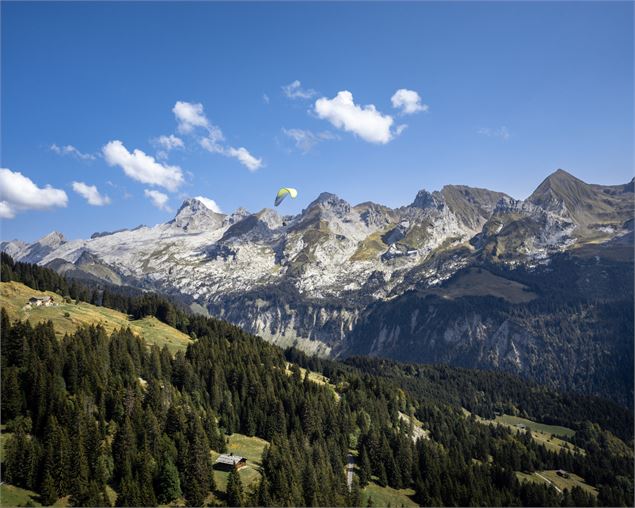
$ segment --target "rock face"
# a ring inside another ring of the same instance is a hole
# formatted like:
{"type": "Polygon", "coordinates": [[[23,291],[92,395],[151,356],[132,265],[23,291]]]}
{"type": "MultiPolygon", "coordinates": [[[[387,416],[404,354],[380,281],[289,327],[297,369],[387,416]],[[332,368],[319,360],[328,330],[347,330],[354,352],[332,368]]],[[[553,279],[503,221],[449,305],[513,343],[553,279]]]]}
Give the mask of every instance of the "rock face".
{"type": "MultiPolygon", "coordinates": [[[[539,358],[543,338],[504,313],[497,317],[481,311],[438,325],[434,305],[418,303],[417,317],[396,312],[396,305],[412,294],[433,291],[425,298],[446,298],[434,293],[434,288],[442,288],[471,267],[485,267],[498,278],[509,281],[514,277],[503,271],[524,271],[527,280],[543,277],[554,257],[584,253],[584,248],[627,253],[633,237],[633,182],[615,187],[587,184],[560,169],[543,181],[528,199],[520,202],[502,193],[452,184],[436,192],[419,191],[410,205],[395,209],[368,202],[353,206],[332,193],[322,193],[297,216],[283,218],[268,208],[252,214],[241,208],[229,216],[216,213],[194,198],[185,201],[172,221],[160,225],[93,235],[92,239],[68,241],[55,232],[30,245],[17,241],[1,243],[0,248],[19,260],[46,264],[68,275],[157,290],[184,298],[279,345],[295,344],[308,351],[324,355],[344,355],[360,352],[426,361],[440,361],[528,372],[533,368],[529,358],[539,358]],[[418,352],[414,357],[405,355],[409,348],[418,352]]],[[[494,289],[486,283],[480,294],[467,295],[455,288],[449,303],[451,308],[466,298],[493,298],[505,284],[497,280],[494,289]]],[[[579,276],[574,284],[594,287],[603,274],[594,272],[591,282],[579,276]]],[[[544,287],[540,299],[552,293],[554,288],[544,287]]],[[[574,263],[566,269],[580,270],[574,263]]]]}

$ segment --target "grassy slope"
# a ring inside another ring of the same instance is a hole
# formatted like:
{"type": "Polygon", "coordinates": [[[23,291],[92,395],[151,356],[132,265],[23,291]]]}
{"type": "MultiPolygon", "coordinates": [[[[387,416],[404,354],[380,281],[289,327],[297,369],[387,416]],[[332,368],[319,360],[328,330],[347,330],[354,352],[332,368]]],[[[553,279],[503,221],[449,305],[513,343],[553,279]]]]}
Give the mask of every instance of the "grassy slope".
{"type": "Polygon", "coordinates": [[[548,484],[554,485],[561,490],[568,489],[572,489],[575,485],[590,493],[596,496],[598,494],[598,490],[594,487],[586,483],[580,476],[570,473],[570,478],[563,478],[558,475],[555,470],[549,470],[545,471],[538,471],[533,473],[517,472],[516,473],[517,478],[522,481],[529,481],[537,483],[548,484]]]}
{"type": "Polygon", "coordinates": [[[39,496],[34,492],[16,487],[5,483],[0,484],[0,506],[5,507],[25,506],[29,501],[36,506],[42,506],[37,500],[39,496]]]}
{"type": "Polygon", "coordinates": [[[523,424],[533,432],[539,432],[546,433],[558,436],[572,437],[575,433],[575,431],[569,428],[565,427],[545,424],[536,422],[519,417],[508,415],[501,415],[496,418],[498,422],[509,425],[516,425],[523,424]]]}
{"type": "Polygon", "coordinates": [[[403,506],[410,507],[414,507],[419,506],[408,496],[412,496],[415,493],[413,489],[403,489],[399,490],[388,487],[381,487],[375,483],[371,482],[362,490],[363,506],[367,506],[369,496],[372,500],[373,506],[378,507],[388,507],[386,506],[397,507],[403,506]]]}
{"type": "MultiPolygon", "coordinates": [[[[336,399],[339,400],[340,396],[335,385],[331,384],[329,378],[319,373],[312,371],[308,371],[309,379],[310,381],[321,385],[326,386],[331,389],[336,399]]],[[[291,369],[292,364],[287,361],[285,373],[290,377],[293,373],[291,369]]],[[[299,367],[302,378],[304,378],[307,372],[307,368],[299,367]]]]}
{"type": "Polygon", "coordinates": [[[103,307],[99,307],[82,302],[78,303],[64,303],[63,299],[55,293],[38,291],[16,282],[0,282],[0,306],[5,307],[11,319],[30,320],[31,324],[51,320],[55,327],[56,334],[61,338],[67,333],[73,333],[79,326],[93,324],[102,324],[109,333],[122,327],[129,327],[136,334],[143,337],[148,343],[157,345],[162,348],[164,344],[173,352],[186,349],[190,340],[188,336],[152,317],[148,317],[137,320],[130,320],[128,316],[115,310],[103,307]],[[24,310],[25,305],[29,298],[35,296],[40,297],[45,295],[52,296],[59,305],[50,307],[36,307],[29,310],[24,310]],[[65,317],[65,313],[69,313],[69,317],[65,317]]]}
{"type": "MultiPolygon", "coordinates": [[[[269,442],[257,437],[251,437],[241,434],[235,433],[227,437],[227,453],[232,453],[247,458],[247,465],[239,469],[241,480],[246,491],[259,480],[262,454],[269,442]]],[[[225,471],[214,469],[214,476],[217,490],[225,492],[229,473],[225,471]]],[[[211,455],[214,462],[220,454],[212,450],[211,455]]]]}
{"type": "Polygon", "coordinates": [[[432,294],[449,299],[459,298],[465,296],[485,296],[489,295],[502,298],[512,303],[525,303],[536,298],[535,294],[522,284],[493,274],[485,269],[480,269],[472,268],[451,281],[444,287],[428,289],[423,292],[432,294]]]}
{"type": "MultiPolygon", "coordinates": [[[[566,427],[549,425],[518,417],[509,415],[499,415],[493,420],[488,420],[474,415],[479,422],[486,424],[491,424],[502,425],[511,429],[517,432],[526,432],[517,426],[520,424],[524,425],[531,431],[533,439],[539,444],[544,446],[551,451],[559,452],[562,450],[572,452],[577,450],[580,454],[586,454],[585,450],[555,436],[561,436],[570,437],[574,435],[575,431],[566,427]]],[[[466,414],[470,414],[467,410],[463,410],[466,414]]]]}

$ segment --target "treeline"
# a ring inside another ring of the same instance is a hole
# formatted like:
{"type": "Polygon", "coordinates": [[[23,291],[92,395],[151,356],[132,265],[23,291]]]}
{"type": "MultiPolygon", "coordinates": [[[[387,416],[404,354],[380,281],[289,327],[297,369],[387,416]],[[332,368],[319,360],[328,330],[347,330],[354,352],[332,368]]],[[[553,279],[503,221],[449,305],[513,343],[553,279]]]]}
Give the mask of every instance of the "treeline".
{"type": "MultiPolygon", "coordinates": [[[[173,358],[165,348],[150,347],[126,329],[108,336],[101,327],[83,328],[59,341],[51,324],[10,323],[5,312],[2,316],[2,420],[12,434],[6,443],[3,481],[39,492],[45,505],[69,494],[73,505],[104,506],[112,504],[110,486],[117,494],[117,506],[149,506],[184,498],[189,505],[200,506],[207,502],[234,505],[361,505],[360,488],[370,481],[396,488],[413,487],[415,501],[427,505],[594,505],[596,499],[577,488],[560,495],[545,485],[518,482],[512,471],[564,467],[578,472],[577,461],[585,465],[585,456],[558,456],[529,439],[519,440],[503,430],[476,424],[441,405],[424,408],[390,382],[355,370],[341,376],[337,396],[331,388],[314,383],[295,366],[289,375],[281,350],[247,334],[235,335],[233,327],[201,337],[173,358]],[[209,450],[223,451],[226,435],[234,432],[258,436],[271,442],[263,457],[260,483],[246,490],[235,473],[225,494],[216,490],[209,450]],[[399,415],[424,415],[432,439],[412,440],[412,421],[399,415]],[[349,491],[344,468],[350,448],[358,451],[358,478],[349,491]]],[[[615,495],[608,504],[627,504],[619,483],[614,482],[615,495]]],[[[624,467],[617,465],[607,475],[622,474],[624,467]]],[[[607,502],[601,486],[599,502],[607,502]]]]}
{"type": "Polygon", "coordinates": [[[627,442],[633,441],[634,415],[623,407],[603,398],[571,393],[562,394],[530,381],[508,373],[447,366],[401,363],[392,360],[370,357],[349,357],[345,363],[373,375],[389,378],[411,393],[428,400],[441,401],[454,406],[462,407],[485,418],[494,418],[496,413],[512,414],[554,425],[568,426],[578,430],[586,422],[594,422],[627,442]]]}

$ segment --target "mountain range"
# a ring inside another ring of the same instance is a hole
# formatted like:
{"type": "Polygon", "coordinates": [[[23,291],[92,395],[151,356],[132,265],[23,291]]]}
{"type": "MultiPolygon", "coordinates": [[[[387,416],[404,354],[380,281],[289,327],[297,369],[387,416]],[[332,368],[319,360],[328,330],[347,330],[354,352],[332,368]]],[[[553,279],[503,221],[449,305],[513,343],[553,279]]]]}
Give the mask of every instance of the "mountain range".
{"type": "Polygon", "coordinates": [[[354,354],[385,356],[401,360],[434,362],[511,371],[556,387],[607,395],[624,404],[632,404],[633,382],[633,246],[634,182],[610,186],[588,184],[560,169],[545,179],[526,200],[516,200],[502,192],[449,184],[438,192],[418,191],[411,204],[396,209],[368,201],[354,206],[332,193],[322,193],[297,216],[282,216],[270,208],[252,214],[241,208],[230,214],[218,214],[196,199],[185,200],[172,220],[155,226],[96,233],[86,240],[67,240],[56,231],[31,244],[17,240],[0,243],[0,248],[19,261],[39,263],[69,277],[158,291],[183,301],[195,311],[220,317],[281,346],[293,345],[321,356],[345,357],[354,354]]]}

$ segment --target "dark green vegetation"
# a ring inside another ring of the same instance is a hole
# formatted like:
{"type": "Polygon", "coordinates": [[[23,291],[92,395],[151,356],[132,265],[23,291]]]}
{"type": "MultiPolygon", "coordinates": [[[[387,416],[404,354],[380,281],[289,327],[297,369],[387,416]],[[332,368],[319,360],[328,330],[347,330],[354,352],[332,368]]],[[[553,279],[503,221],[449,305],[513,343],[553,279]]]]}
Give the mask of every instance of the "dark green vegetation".
{"type": "Polygon", "coordinates": [[[462,270],[438,288],[408,292],[391,300],[371,305],[348,338],[344,350],[347,355],[369,355],[389,357],[397,360],[449,364],[460,367],[480,368],[511,372],[558,390],[582,392],[609,398],[626,407],[633,406],[633,253],[626,255],[619,246],[587,246],[582,250],[553,256],[549,264],[530,269],[524,268],[509,269],[485,259],[480,260],[478,266],[462,270]]]}
{"type": "MultiPolygon", "coordinates": [[[[88,326],[58,340],[52,325],[12,322],[2,313],[2,423],[6,425],[3,482],[36,492],[44,505],[69,495],[71,504],[90,506],[110,505],[109,488],[117,492],[117,506],[148,506],[185,500],[186,504],[317,505],[358,505],[366,501],[360,490],[368,484],[375,490],[385,486],[408,493],[414,502],[424,505],[521,505],[538,506],[631,505],[633,495],[632,418],[627,411],[604,401],[592,400],[596,408],[583,409],[590,399],[563,396],[505,375],[499,382],[496,374],[443,367],[420,367],[353,358],[348,364],[311,358],[293,349],[284,351],[221,321],[187,315],[168,301],[152,295],[129,297],[115,296],[142,316],[144,311],[169,321],[196,338],[185,351],[172,355],[168,349],[148,345],[125,328],[109,335],[100,326],[88,326]],[[227,446],[226,436],[237,432],[269,441],[261,459],[260,481],[251,486],[243,485],[240,475],[230,475],[225,491],[217,488],[211,461],[212,451],[223,452],[227,446]],[[500,426],[486,425],[464,414],[463,407],[485,418],[499,410],[575,429],[570,441],[586,451],[585,455],[564,451],[556,453],[537,443],[529,433],[520,434],[500,426]],[[560,493],[545,483],[519,480],[516,473],[561,469],[569,470],[597,489],[597,496],[577,486],[560,493]],[[345,465],[350,452],[356,457],[356,477],[350,492],[346,484],[345,465]],[[415,421],[421,421],[430,438],[413,439],[415,421]],[[328,385],[315,382],[309,370],[328,378],[328,385]]],[[[32,283],[61,284],[39,269],[31,268],[32,283]]],[[[11,270],[15,280],[25,281],[26,266],[11,270]]]]}

